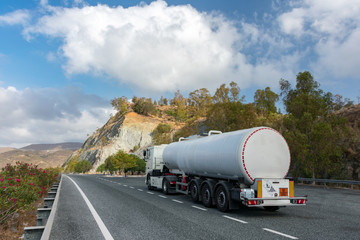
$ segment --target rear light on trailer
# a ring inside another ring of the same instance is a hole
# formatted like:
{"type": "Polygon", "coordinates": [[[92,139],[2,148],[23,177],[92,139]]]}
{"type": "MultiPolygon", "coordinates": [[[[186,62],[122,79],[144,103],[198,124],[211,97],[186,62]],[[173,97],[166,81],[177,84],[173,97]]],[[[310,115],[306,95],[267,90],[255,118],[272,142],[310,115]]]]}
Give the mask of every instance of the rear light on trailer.
{"type": "Polygon", "coordinates": [[[306,203],[306,199],[297,199],[297,204],[305,204],[306,203]]]}
{"type": "Polygon", "coordinates": [[[306,204],[306,199],[294,199],[290,200],[291,203],[294,204],[306,204]]]}
{"type": "Polygon", "coordinates": [[[248,200],[247,203],[249,205],[259,205],[263,203],[263,200],[248,200]]]}
{"type": "Polygon", "coordinates": [[[248,202],[248,205],[257,205],[257,201],[255,200],[248,200],[247,204],[248,202]]]}
{"type": "Polygon", "coordinates": [[[176,181],[172,181],[171,180],[170,185],[175,185],[176,183],[176,181]]]}

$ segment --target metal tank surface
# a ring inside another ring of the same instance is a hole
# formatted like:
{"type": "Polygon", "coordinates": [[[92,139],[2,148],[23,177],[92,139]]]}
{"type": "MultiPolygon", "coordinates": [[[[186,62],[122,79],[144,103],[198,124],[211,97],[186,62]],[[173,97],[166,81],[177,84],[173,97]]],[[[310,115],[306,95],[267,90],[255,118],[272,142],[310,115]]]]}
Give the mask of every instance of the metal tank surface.
{"type": "Polygon", "coordinates": [[[163,154],[163,160],[166,166],[170,169],[178,169],[187,174],[236,180],[240,177],[244,177],[244,182],[249,185],[253,184],[256,178],[283,178],[287,175],[290,165],[290,152],[287,143],[281,134],[272,128],[264,127],[257,127],[255,128],[247,129],[219,134],[196,139],[172,143],[165,148],[163,154]]]}

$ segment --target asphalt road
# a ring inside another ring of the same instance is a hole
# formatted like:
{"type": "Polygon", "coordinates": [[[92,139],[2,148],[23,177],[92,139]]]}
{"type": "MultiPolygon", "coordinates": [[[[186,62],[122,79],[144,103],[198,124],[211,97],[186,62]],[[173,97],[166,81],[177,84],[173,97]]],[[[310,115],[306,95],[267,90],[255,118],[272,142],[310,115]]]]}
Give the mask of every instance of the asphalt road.
{"type": "Polygon", "coordinates": [[[193,203],[190,197],[181,194],[165,195],[159,191],[148,191],[143,178],[124,178],[99,175],[71,175],[63,177],[58,206],[51,234],[49,239],[105,239],[97,221],[101,221],[113,239],[268,239],[360,239],[360,190],[328,189],[321,187],[295,186],[295,196],[308,195],[308,206],[282,208],[276,212],[268,212],[258,208],[248,208],[244,207],[224,214],[215,208],[206,208],[200,203],[193,203]],[[75,182],[84,193],[98,215],[97,220],[92,213],[78,189],[70,178],[75,182]]]}

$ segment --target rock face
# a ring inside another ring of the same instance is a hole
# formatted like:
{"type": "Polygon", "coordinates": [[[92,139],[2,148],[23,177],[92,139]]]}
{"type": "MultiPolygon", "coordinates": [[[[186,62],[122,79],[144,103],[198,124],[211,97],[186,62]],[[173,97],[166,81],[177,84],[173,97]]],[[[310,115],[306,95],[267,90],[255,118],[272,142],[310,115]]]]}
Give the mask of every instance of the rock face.
{"type": "Polygon", "coordinates": [[[127,152],[131,152],[138,149],[148,146],[152,144],[152,133],[161,121],[153,118],[140,115],[134,112],[130,112],[124,116],[117,115],[111,118],[103,127],[99,129],[91,136],[87,139],[81,149],[73,153],[70,158],[77,155],[80,160],[87,159],[93,166],[91,172],[95,172],[96,168],[105,162],[106,158],[111,155],[114,154],[120,150],[127,152]]]}
{"type": "Polygon", "coordinates": [[[336,113],[339,115],[345,117],[348,119],[352,128],[351,130],[354,135],[355,135],[355,139],[352,140],[354,141],[350,141],[349,146],[345,150],[345,154],[348,161],[347,162],[346,166],[348,170],[349,174],[349,178],[355,180],[360,180],[360,104],[356,104],[351,106],[347,108],[342,109],[336,113]]]}

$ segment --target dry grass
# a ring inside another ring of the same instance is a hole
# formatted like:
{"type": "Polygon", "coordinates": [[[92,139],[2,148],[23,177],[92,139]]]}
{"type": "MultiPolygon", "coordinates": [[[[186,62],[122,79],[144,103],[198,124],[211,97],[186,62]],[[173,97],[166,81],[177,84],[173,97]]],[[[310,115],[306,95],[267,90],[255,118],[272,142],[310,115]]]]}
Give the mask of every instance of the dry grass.
{"type": "Polygon", "coordinates": [[[0,225],[0,240],[3,240],[18,239],[22,237],[24,233],[24,227],[36,226],[37,219],[36,215],[37,211],[37,208],[39,208],[43,206],[43,199],[41,199],[34,203],[33,207],[34,208],[29,210],[16,212],[7,222],[7,223],[0,225]]]}

